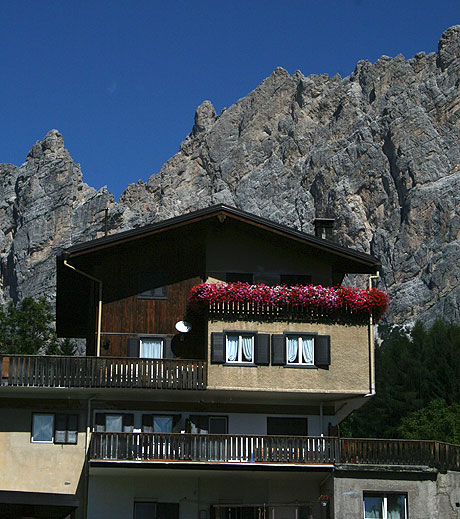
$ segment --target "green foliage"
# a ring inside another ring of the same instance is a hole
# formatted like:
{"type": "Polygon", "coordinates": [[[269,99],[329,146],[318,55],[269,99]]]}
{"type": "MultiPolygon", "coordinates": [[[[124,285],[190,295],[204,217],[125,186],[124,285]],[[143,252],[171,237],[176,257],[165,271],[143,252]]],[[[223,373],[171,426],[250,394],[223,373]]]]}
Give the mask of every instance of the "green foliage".
{"type": "Polygon", "coordinates": [[[418,322],[410,332],[395,328],[386,334],[382,343],[376,347],[375,363],[376,367],[376,395],[362,408],[349,417],[341,426],[342,436],[365,437],[398,438],[402,436],[402,419],[427,407],[432,400],[444,400],[447,406],[460,402],[460,325],[451,324],[438,320],[428,331],[418,322]]]}
{"type": "Polygon", "coordinates": [[[399,430],[401,437],[407,439],[414,439],[437,440],[452,443],[460,444],[460,404],[454,403],[449,406],[444,400],[440,399],[431,401],[427,406],[401,419],[399,430]]]}
{"type": "Polygon", "coordinates": [[[11,302],[4,308],[0,310],[0,353],[7,354],[53,354],[74,355],[76,351],[76,345],[68,340],[58,341],[54,327],[54,317],[51,305],[43,298],[36,300],[28,297],[15,304],[11,302]]]}

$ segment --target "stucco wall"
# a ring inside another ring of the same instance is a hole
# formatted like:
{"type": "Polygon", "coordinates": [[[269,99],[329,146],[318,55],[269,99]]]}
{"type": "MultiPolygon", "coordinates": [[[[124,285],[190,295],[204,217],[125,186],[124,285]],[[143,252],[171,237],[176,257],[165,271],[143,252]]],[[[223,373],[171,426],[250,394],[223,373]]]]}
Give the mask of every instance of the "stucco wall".
{"type": "MultiPolygon", "coordinates": [[[[0,489],[18,491],[75,494],[79,484],[85,459],[85,433],[79,431],[77,445],[63,445],[31,442],[32,411],[21,409],[3,409],[0,412],[0,489]]],[[[80,424],[84,424],[85,416],[79,416],[80,424]]]]}
{"type": "Polygon", "coordinates": [[[330,335],[331,347],[331,363],[328,369],[307,369],[278,366],[240,366],[208,364],[208,387],[220,389],[299,391],[314,393],[346,393],[365,394],[369,392],[369,364],[368,327],[333,324],[289,322],[285,321],[270,322],[210,320],[208,324],[208,358],[211,359],[211,333],[227,330],[252,330],[260,333],[279,334],[287,331],[298,332],[313,332],[323,335],[330,335]]]}
{"type": "Polygon", "coordinates": [[[408,513],[409,519],[458,519],[460,515],[460,508],[456,504],[460,504],[460,473],[452,472],[442,474],[430,469],[418,472],[411,472],[407,470],[400,469],[392,471],[366,472],[344,474],[334,477],[334,518],[339,519],[360,519],[364,518],[363,501],[363,495],[365,491],[407,493],[408,513]]]}

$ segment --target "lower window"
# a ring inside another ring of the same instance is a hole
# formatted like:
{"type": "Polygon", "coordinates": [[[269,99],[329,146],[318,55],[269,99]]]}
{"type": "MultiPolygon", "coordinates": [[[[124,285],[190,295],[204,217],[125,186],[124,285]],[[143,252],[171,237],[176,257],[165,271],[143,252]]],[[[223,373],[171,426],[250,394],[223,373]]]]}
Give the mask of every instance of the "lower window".
{"type": "Polygon", "coordinates": [[[364,519],[408,519],[407,510],[407,494],[391,493],[384,493],[366,492],[364,495],[364,519]]]}
{"type": "Polygon", "coordinates": [[[254,335],[238,334],[226,334],[226,361],[238,363],[253,362],[254,360],[254,335]]]}
{"type": "Polygon", "coordinates": [[[140,339],[140,350],[139,354],[140,358],[161,359],[164,357],[163,346],[165,341],[161,338],[151,338],[145,337],[140,339]]]}
{"type": "Polygon", "coordinates": [[[134,502],[134,519],[179,519],[179,504],[173,503],[165,503],[143,502],[134,502]]]}

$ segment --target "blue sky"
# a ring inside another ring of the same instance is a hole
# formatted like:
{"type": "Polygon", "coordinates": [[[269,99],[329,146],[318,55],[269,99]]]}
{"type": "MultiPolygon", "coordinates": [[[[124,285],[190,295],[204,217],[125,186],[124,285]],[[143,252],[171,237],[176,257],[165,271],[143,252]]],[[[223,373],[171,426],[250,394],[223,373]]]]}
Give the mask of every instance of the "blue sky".
{"type": "Polygon", "coordinates": [[[192,1],[52,0],[0,0],[2,30],[0,35],[1,97],[0,161],[21,165],[33,144],[54,127],[63,134],[66,146],[75,161],[81,164],[85,182],[96,188],[106,185],[117,199],[129,183],[147,179],[159,170],[164,162],[178,151],[180,144],[191,130],[196,106],[208,98],[219,113],[252,90],[279,65],[292,73],[299,68],[305,75],[323,73],[349,75],[361,58],[374,62],[383,54],[394,56],[401,52],[407,59],[419,51],[434,52],[443,30],[460,22],[460,0],[311,0],[192,1]]]}

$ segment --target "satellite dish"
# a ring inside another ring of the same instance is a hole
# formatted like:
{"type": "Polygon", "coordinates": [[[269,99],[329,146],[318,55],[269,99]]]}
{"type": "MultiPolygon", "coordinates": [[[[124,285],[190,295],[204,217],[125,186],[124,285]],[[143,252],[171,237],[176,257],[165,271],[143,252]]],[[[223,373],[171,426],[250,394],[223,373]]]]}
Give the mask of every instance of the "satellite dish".
{"type": "Polygon", "coordinates": [[[180,321],[175,324],[175,328],[180,332],[182,333],[186,333],[190,331],[192,329],[192,325],[189,322],[185,321],[180,321]]]}

